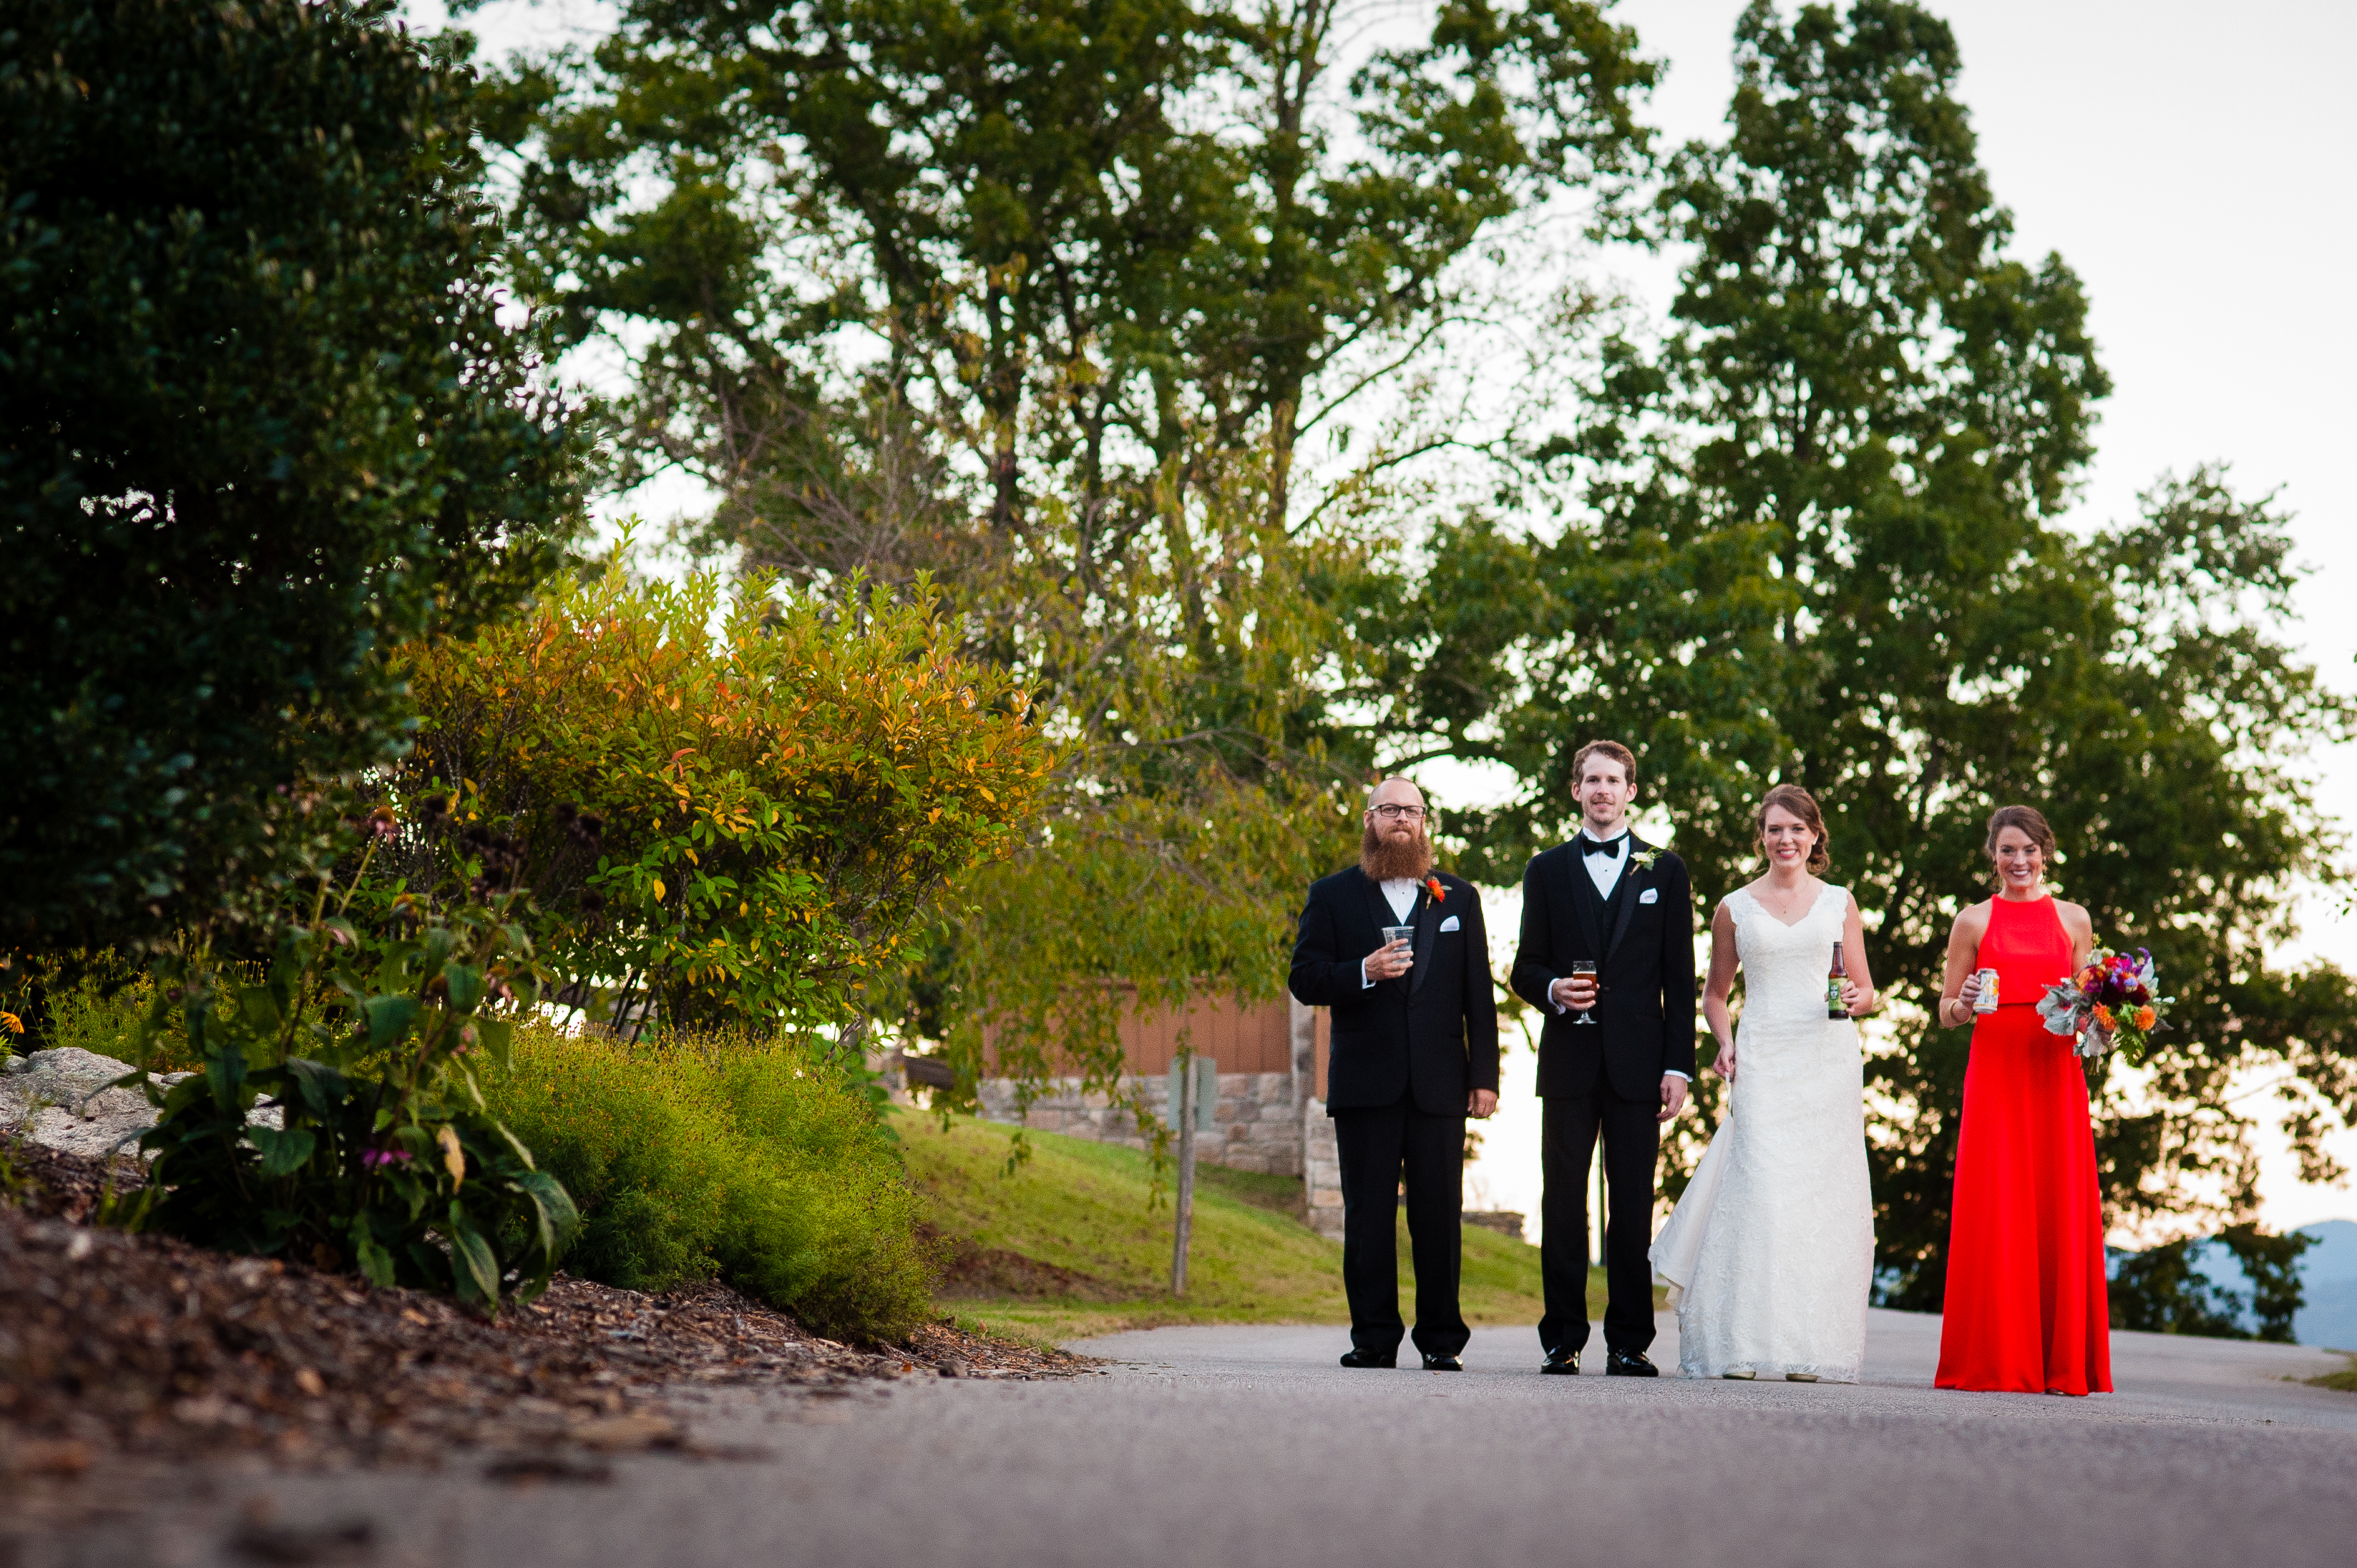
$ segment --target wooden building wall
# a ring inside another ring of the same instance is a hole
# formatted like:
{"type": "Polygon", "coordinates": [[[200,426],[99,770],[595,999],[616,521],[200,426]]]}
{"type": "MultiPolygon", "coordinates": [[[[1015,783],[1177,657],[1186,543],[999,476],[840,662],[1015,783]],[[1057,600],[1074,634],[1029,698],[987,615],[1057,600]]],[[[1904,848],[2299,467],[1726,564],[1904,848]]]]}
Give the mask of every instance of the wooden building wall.
{"type": "Polygon", "coordinates": [[[1289,1073],[1292,1069],[1290,1008],[1285,999],[1244,1005],[1229,997],[1212,996],[1196,1000],[1185,1010],[1142,1015],[1133,1010],[1123,1021],[1124,1053],[1132,1071],[1151,1077],[1167,1071],[1177,1052],[1181,1026],[1188,1028],[1195,1053],[1214,1058],[1221,1073],[1289,1073]]]}
{"type": "MultiPolygon", "coordinates": [[[[1143,1013],[1133,1007],[1125,1014],[1120,1031],[1127,1070],[1148,1077],[1165,1074],[1176,1055],[1182,1026],[1189,1030],[1193,1050],[1214,1059],[1221,1073],[1291,1073],[1294,1069],[1291,1005],[1286,998],[1245,1005],[1228,996],[1213,995],[1196,998],[1184,1009],[1143,1013]]],[[[1318,1063],[1322,1079],[1323,1013],[1320,1009],[1318,1063]]]]}

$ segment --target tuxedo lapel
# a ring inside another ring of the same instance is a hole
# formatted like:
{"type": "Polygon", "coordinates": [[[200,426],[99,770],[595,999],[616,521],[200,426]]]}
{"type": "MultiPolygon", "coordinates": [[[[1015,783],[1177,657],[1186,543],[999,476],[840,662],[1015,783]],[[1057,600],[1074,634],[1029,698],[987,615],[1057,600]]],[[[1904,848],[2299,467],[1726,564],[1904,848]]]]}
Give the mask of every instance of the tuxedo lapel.
{"type": "Polygon", "coordinates": [[[1414,947],[1414,964],[1409,985],[1410,995],[1414,995],[1424,984],[1432,968],[1436,950],[1440,902],[1430,897],[1428,887],[1419,892],[1420,907],[1416,913],[1416,932],[1414,947]]]}
{"type": "Polygon", "coordinates": [[[1565,849],[1565,860],[1570,883],[1573,904],[1590,953],[1600,962],[1605,954],[1605,927],[1606,912],[1602,897],[1595,888],[1576,838],[1565,849]]]}
{"type": "Polygon", "coordinates": [[[1647,847],[1635,839],[1632,832],[1625,841],[1623,853],[1630,858],[1614,890],[1616,894],[1612,932],[1602,956],[1609,959],[1627,932],[1638,902],[1639,890],[1636,885],[1641,870],[1633,857],[1647,847]]]}

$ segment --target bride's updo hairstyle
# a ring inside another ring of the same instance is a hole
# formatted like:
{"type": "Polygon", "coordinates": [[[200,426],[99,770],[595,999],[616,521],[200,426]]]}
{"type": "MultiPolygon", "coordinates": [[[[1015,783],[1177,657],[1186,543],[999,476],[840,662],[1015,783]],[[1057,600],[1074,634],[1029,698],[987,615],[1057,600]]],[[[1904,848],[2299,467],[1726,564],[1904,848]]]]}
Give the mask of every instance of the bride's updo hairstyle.
{"type": "Polygon", "coordinates": [[[1797,785],[1786,783],[1774,786],[1762,797],[1755,811],[1755,832],[1764,843],[1765,815],[1770,808],[1780,808],[1801,820],[1814,836],[1804,867],[1810,875],[1822,875],[1831,865],[1827,833],[1819,807],[1808,791],[1797,785]]]}
{"type": "MultiPolygon", "coordinates": [[[[1998,837],[2007,828],[2018,829],[2040,849],[2042,866],[2051,868],[2057,854],[2057,840],[2048,822],[2037,809],[2026,805],[2007,805],[1996,810],[1988,821],[1985,850],[1994,864],[1998,837]]],[[[2003,876],[1992,870],[1994,884],[2002,889],[2003,876]]]]}

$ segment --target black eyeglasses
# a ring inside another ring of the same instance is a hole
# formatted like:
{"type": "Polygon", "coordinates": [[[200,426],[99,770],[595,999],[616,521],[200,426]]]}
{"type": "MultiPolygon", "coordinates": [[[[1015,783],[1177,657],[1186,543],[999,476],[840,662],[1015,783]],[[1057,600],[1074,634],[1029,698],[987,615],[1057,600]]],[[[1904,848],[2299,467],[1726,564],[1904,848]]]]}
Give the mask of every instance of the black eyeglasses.
{"type": "Polygon", "coordinates": [[[1387,821],[1392,821],[1405,818],[1412,821],[1423,819],[1427,813],[1426,807],[1385,803],[1370,808],[1372,813],[1387,821]]]}

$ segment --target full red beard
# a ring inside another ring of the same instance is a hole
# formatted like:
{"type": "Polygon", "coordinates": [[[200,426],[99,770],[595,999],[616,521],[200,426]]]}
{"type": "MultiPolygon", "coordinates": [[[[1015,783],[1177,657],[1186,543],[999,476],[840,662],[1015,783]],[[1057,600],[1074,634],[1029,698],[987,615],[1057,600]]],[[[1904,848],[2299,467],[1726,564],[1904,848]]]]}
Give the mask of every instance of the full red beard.
{"type": "Polygon", "coordinates": [[[1366,875],[1378,882],[1402,878],[1420,880],[1431,870],[1434,861],[1429,843],[1421,828],[1408,842],[1396,841],[1381,832],[1375,825],[1368,824],[1362,833],[1361,867],[1366,875]]]}

